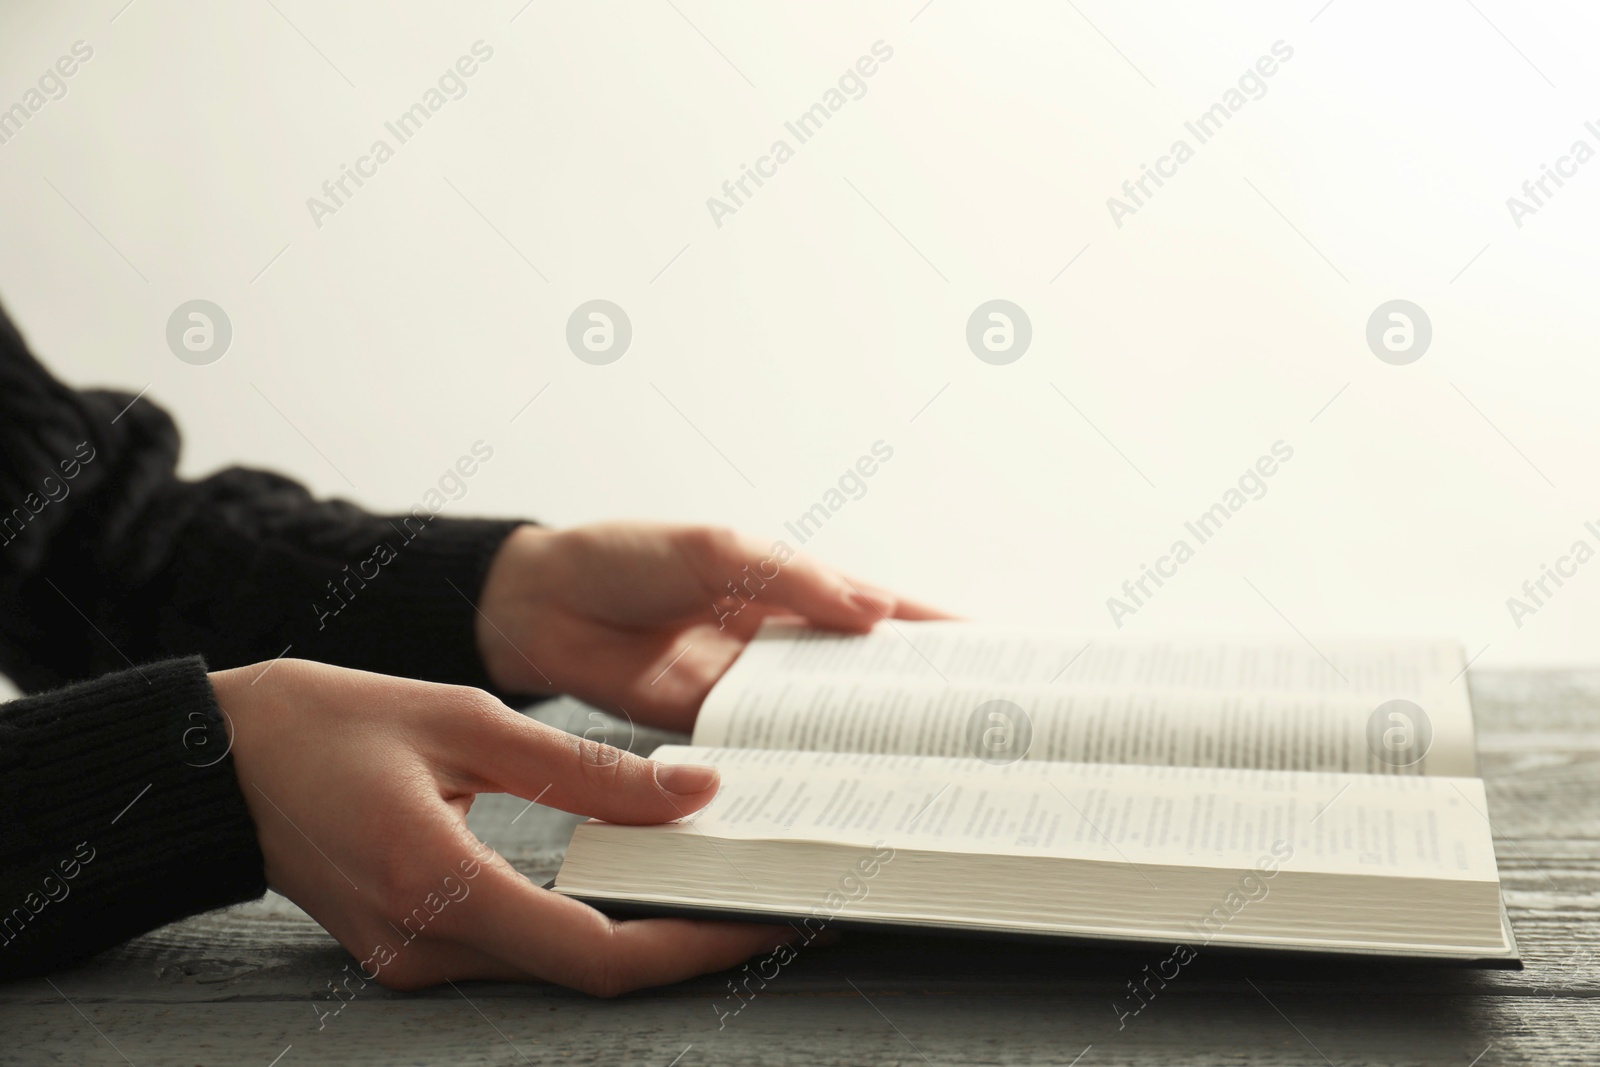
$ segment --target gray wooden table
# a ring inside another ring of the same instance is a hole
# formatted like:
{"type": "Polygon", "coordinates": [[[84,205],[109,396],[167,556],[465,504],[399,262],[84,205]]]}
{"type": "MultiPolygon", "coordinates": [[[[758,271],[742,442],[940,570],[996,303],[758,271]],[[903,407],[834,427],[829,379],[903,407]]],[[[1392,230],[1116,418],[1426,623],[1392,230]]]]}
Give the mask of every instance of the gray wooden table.
{"type": "MultiPolygon", "coordinates": [[[[169,926],[51,979],[0,985],[0,1062],[24,1064],[248,1065],[371,1064],[796,1064],[1430,1064],[1481,1067],[1600,1062],[1600,672],[1474,673],[1473,684],[1482,759],[1505,894],[1527,966],[1522,972],[1476,971],[1426,966],[1199,958],[1121,1027],[1115,1008],[1153,954],[1048,950],[969,941],[853,936],[834,948],[809,948],[737,1014],[718,1022],[729,1006],[726,974],[606,1002],[548,986],[465,982],[415,994],[388,993],[373,983],[324,1024],[329,984],[351,960],[317,925],[281,896],[169,926]]],[[[499,796],[480,798],[471,825],[533,879],[549,879],[575,819],[539,808],[512,822],[525,803],[499,796]]],[[[559,724],[577,709],[557,703],[538,715],[559,724]]],[[[652,748],[658,736],[640,737],[635,747],[652,748]]]]}

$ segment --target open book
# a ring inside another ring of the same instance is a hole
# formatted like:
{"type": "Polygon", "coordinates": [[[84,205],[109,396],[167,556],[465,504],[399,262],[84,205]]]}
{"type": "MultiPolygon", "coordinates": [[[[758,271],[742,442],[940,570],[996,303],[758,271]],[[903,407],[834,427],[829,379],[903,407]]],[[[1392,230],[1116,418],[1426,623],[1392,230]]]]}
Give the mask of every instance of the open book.
{"type": "Polygon", "coordinates": [[[1503,909],[1461,649],[1448,642],[1325,642],[1124,641],[1088,645],[1045,632],[952,622],[895,623],[863,636],[831,635],[787,624],[768,623],[705,700],[690,746],[664,746],[655,759],[718,765],[723,789],[704,810],[673,824],[639,827],[590,822],[579,825],[552,888],[617,914],[698,914],[796,922],[808,929],[834,922],[1054,937],[1515,962],[1518,951],[1503,909]]]}

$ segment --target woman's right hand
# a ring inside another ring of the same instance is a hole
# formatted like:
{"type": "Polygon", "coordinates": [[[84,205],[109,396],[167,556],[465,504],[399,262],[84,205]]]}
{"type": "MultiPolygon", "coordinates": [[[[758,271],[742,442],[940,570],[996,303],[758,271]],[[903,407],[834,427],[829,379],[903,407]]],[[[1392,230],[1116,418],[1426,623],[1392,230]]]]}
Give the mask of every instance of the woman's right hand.
{"type": "Polygon", "coordinates": [[[505,792],[562,810],[631,825],[666,822],[700,809],[715,795],[719,781],[713,768],[661,764],[568,734],[524,717],[483,691],[384,676],[311,662],[287,659],[210,674],[219,704],[232,724],[234,766],[258,833],[268,883],[307,911],[362,964],[363,975],[393,989],[415,989],[455,979],[547,980],[604,997],[728,968],[795,938],[792,928],[676,919],[612,920],[580,902],[543,890],[467,830],[464,817],[479,792],[505,792]]]}

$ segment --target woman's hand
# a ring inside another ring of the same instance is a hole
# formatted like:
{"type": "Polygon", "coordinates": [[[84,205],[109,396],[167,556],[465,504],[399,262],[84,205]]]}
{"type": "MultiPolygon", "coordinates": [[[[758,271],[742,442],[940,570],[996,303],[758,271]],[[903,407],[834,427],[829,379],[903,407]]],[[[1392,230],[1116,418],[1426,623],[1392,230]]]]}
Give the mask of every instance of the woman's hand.
{"type": "Polygon", "coordinates": [[[542,979],[605,996],[728,968],[797,936],[792,928],[665,919],[620,922],[533,884],[466,829],[464,818],[478,792],[506,792],[567,811],[630,824],[667,822],[705,806],[718,789],[713,768],[663,765],[578,738],[523,717],[483,692],[287,659],[210,674],[214,691],[232,726],[234,765],[258,833],[268,883],[305,909],[357,958],[363,977],[397,989],[414,989],[454,979],[542,979]]]}
{"type": "Polygon", "coordinates": [[[765,617],[794,615],[822,628],[863,633],[881,618],[942,619],[944,614],[810,561],[716,528],[616,522],[558,531],[525,525],[511,534],[493,561],[479,603],[477,642],[486,667],[497,688],[524,693],[562,692],[648,724],[687,731],[712,684],[726,671],[765,617]]]}

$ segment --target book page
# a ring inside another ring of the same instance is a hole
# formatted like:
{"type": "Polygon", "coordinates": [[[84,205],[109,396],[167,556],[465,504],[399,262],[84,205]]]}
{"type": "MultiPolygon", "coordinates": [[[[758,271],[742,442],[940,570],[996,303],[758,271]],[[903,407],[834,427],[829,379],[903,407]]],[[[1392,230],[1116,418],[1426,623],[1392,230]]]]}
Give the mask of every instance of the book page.
{"type": "Polygon", "coordinates": [[[966,759],[665,746],[654,757],[667,762],[715,764],[723,774],[723,788],[708,806],[685,820],[649,830],[726,839],[807,841],[899,849],[1098,860],[1150,867],[1171,866],[1249,869],[1267,857],[1288,871],[1498,882],[1482,781],[1473,778],[1411,777],[1033,762],[997,767],[966,759]]]}
{"type": "Polygon", "coordinates": [[[861,637],[829,634],[786,623],[768,623],[708,696],[698,719],[693,741],[703,745],[976,757],[995,764],[1027,759],[1402,774],[1475,775],[1475,744],[1462,651],[1450,642],[1249,642],[1208,639],[1083,642],[1045,631],[950,622],[894,622],[861,637]]]}

